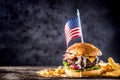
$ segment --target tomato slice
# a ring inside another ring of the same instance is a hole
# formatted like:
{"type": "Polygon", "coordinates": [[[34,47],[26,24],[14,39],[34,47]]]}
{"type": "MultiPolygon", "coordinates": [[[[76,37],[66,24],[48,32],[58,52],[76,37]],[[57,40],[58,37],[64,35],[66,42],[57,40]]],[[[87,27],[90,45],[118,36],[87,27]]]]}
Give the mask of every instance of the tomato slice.
{"type": "Polygon", "coordinates": [[[75,70],[77,70],[79,67],[76,65],[71,65],[70,67],[75,70]]]}

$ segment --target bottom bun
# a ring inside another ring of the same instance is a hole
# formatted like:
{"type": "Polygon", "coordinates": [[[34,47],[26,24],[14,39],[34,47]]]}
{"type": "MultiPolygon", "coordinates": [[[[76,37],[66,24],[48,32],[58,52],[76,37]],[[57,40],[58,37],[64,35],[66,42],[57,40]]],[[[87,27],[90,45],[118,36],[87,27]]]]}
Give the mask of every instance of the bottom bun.
{"type": "Polygon", "coordinates": [[[77,72],[70,70],[69,71],[66,67],[65,70],[65,72],[68,77],[82,77],[81,72],[77,72]]]}
{"type": "Polygon", "coordinates": [[[76,71],[69,70],[65,68],[65,72],[67,76],[72,77],[93,77],[100,76],[104,71],[101,69],[88,71],[74,72],[76,71]]]}

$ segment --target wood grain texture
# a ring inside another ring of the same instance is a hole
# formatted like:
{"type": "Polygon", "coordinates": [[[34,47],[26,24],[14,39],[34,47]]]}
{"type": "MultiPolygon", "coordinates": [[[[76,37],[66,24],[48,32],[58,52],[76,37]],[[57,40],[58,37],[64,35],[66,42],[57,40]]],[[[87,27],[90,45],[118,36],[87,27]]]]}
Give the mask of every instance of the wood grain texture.
{"type": "MultiPolygon", "coordinates": [[[[111,79],[113,79],[111,78],[101,78],[97,77],[83,78],[47,78],[41,77],[36,74],[36,70],[37,71],[48,68],[54,68],[57,66],[48,66],[50,67],[44,66],[17,66],[15,67],[9,66],[5,67],[0,67],[0,80],[79,80],[77,79],[81,80],[80,79],[84,80],[89,79],[93,80],[94,79],[104,80],[109,79],[107,80],[111,79]]],[[[118,79],[119,80],[120,78],[113,78],[114,79],[118,79]]]]}

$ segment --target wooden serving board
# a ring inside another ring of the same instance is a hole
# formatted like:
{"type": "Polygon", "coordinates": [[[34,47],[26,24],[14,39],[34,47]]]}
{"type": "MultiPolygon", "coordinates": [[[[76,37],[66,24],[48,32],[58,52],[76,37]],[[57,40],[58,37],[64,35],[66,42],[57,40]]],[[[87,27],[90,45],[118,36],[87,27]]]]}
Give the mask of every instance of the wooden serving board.
{"type": "Polygon", "coordinates": [[[114,78],[100,77],[87,77],[77,78],[73,78],[65,77],[67,78],[63,77],[55,77],[47,78],[39,76],[36,74],[36,71],[40,71],[40,70],[48,68],[55,68],[58,66],[48,66],[50,67],[46,66],[3,66],[5,67],[0,67],[0,80],[79,80],[77,79],[81,80],[80,79],[84,80],[89,79],[93,80],[94,79],[104,80],[109,79],[107,80],[112,79],[116,79],[120,80],[120,76],[119,78],[114,78]]]}

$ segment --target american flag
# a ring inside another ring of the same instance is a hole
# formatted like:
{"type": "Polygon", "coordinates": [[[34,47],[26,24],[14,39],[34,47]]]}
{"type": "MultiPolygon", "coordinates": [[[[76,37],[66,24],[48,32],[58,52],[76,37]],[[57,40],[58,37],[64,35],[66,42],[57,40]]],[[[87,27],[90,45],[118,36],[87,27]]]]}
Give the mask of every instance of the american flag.
{"type": "Polygon", "coordinates": [[[81,37],[79,36],[81,36],[80,31],[80,26],[78,17],[74,17],[74,18],[69,19],[66,24],[64,30],[66,39],[67,47],[69,43],[73,38],[81,37]]]}

